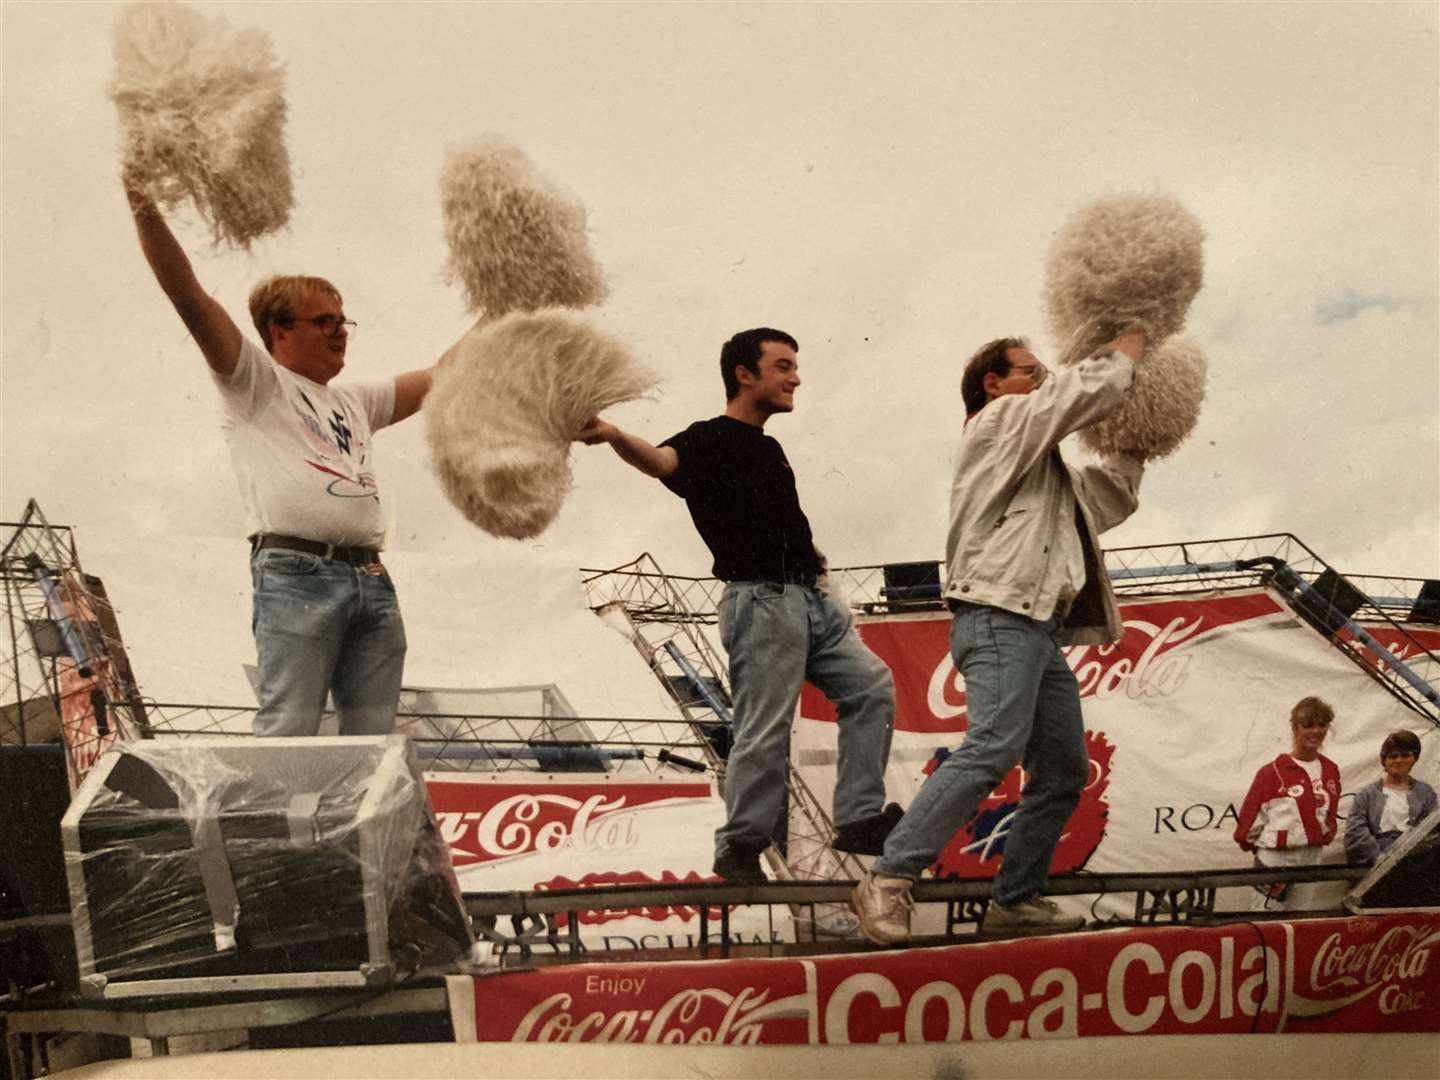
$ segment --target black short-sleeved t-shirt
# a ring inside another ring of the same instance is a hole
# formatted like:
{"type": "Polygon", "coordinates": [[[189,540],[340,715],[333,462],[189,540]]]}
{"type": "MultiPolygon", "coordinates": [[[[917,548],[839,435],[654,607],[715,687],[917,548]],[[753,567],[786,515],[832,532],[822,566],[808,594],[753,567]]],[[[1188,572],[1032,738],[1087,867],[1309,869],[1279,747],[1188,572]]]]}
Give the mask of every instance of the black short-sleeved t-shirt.
{"type": "Polygon", "coordinates": [[[679,467],[662,482],[673,492],[685,499],[694,524],[714,557],[713,574],[721,580],[813,583],[821,570],[808,521],[800,508],[793,472],[779,443],[751,424],[724,415],[696,423],[661,444],[676,449],[679,467]]]}

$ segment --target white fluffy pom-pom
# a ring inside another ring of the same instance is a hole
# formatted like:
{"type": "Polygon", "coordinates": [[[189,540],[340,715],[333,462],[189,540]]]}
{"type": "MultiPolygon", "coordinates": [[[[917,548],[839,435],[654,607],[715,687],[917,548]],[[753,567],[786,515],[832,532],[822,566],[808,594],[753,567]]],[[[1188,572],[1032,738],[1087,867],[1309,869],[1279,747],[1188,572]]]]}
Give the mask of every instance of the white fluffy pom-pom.
{"type": "Polygon", "coordinates": [[[1045,304],[1050,330],[1059,346],[1061,363],[1076,363],[1132,325],[1144,327],[1152,341],[1162,341],[1182,329],[1188,309],[1203,281],[1203,229],[1197,219],[1173,196],[1154,194],[1117,194],[1088,203],[1070,216],[1052,241],[1046,265],[1045,304]]]}
{"type": "Polygon", "coordinates": [[[581,308],[599,304],[609,293],[604,274],[590,252],[586,231],[587,214],[582,202],[541,175],[520,148],[499,136],[486,136],[449,153],[440,177],[441,199],[449,252],[448,278],[460,281],[469,310],[492,317],[548,307],[581,308]]]}
{"type": "Polygon", "coordinates": [[[247,248],[253,240],[285,225],[294,202],[289,156],[284,141],[284,71],[273,55],[269,36],[257,29],[234,29],[224,17],[205,15],[181,4],[141,3],[125,6],[117,16],[114,32],[115,75],[109,91],[120,115],[125,181],[167,210],[189,198],[216,240],[247,248]]]}
{"type": "Polygon", "coordinates": [[[1205,393],[1207,361],[1199,347],[1189,338],[1172,337],[1146,353],[1136,367],[1135,383],[1121,406],[1103,419],[1081,430],[1079,437],[1083,445],[1098,453],[1129,452],[1148,460],[1162,458],[1170,454],[1187,438],[1197,422],[1205,393]]]}
{"type": "Polygon", "coordinates": [[[468,520],[496,536],[523,539],[537,535],[553,521],[571,485],[569,454],[573,439],[593,415],[613,405],[642,396],[657,384],[653,373],[635,361],[627,347],[570,313],[551,310],[532,313],[516,313],[476,327],[461,341],[451,362],[439,370],[424,405],[433,463],[447,497],[468,520]]]}

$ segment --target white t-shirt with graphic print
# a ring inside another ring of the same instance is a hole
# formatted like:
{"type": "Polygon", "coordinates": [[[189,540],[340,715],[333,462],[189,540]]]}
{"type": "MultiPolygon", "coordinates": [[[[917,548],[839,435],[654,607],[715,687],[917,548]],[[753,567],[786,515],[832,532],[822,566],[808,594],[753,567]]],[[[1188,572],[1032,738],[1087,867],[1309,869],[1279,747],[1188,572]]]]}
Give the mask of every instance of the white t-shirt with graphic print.
{"type": "Polygon", "coordinates": [[[289,371],[251,342],[243,338],[237,365],[229,377],[211,371],[223,401],[223,426],[246,518],[247,535],[274,533],[326,543],[380,548],[384,540],[385,520],[373,464],[372,434],[392,422],[394,406],[394,382],[324,386],[289,371]]]}

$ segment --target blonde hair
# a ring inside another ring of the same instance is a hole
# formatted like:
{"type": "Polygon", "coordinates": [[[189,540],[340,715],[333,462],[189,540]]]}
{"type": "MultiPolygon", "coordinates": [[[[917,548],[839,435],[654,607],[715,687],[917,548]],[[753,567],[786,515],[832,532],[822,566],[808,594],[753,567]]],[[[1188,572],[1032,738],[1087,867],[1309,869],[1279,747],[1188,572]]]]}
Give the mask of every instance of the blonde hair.
{"type": "Polygon", "coordinates": [[[306,297],[318,294],[328,294],[343,304],[343,299],[337,288],[327,280],[319,277],[299,275],[274,275],[254,285],[249,297],[249,308],[253,322],[267,351],[272,351],[271,330],[272,325],[292,322],[295,317],[294,306],[306,297]]]}

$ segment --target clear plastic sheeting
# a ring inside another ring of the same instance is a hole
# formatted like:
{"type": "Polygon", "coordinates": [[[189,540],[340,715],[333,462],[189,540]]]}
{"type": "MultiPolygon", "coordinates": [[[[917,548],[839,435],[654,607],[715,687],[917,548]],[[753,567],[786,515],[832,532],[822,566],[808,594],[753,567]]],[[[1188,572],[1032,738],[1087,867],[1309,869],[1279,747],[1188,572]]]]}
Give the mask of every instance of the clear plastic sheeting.
{"type": "Polygon", "coordinates": [[[472,939],[446,845],[438,831],[412,748],[404,736],[343,738],[200,738],[125,742],[107,751],[87,777],[61,824],[82,988],[96,993],[119,980],[173,981],[315,972],[353,972],[363,982],[383,982],[418,968],[447,963],[466,953],[472,939]]]}

